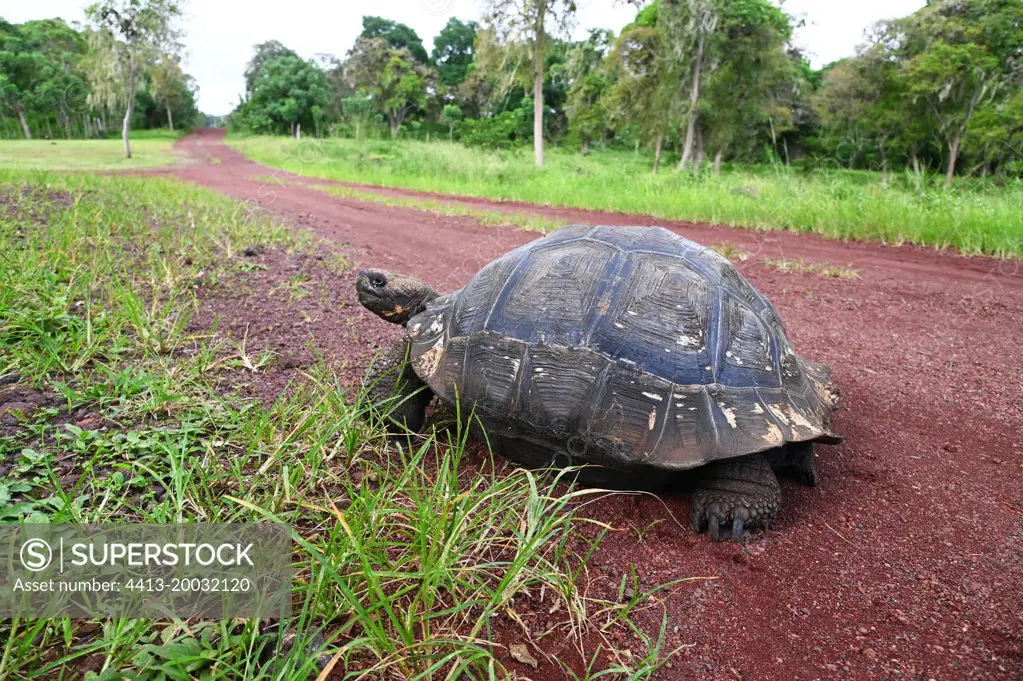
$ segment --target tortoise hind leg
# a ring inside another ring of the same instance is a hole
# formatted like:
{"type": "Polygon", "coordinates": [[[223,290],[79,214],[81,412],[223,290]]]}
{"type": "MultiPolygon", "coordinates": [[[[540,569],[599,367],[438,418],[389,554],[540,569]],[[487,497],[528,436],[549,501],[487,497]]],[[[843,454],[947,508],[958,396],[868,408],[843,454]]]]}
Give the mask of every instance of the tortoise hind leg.
{"type": "Polygon", "coordinates": [[[738,540],[742,537],[745,529],[766,526],[775,518],[780,508],[781,496],[778,481],[767,458],[761,453],[707,465],[704,470],[692,499],[692,522],[697,532],[708,531],[714,542],[727,538],[721,529],[730,527],[732,537],[738,540]]]}
{"type": "Polygon", "coordinates": [[[432,391],[414,372],[408,361],[409,345],[407,338],[400,338],[374,363],[367,380],[368,394],[375,410],[386,418],[387,430],[392,433],[399,433],[407,431],[420,432],[425,424],[425,412],[433,396],[432,391]]]}
{"type": "Polygon", "coordinates": [[[818,483],[818,476],[812,442],[794,442],[765,453],[773,469],[780,475],[790,477],[808,486],[815,487],[818,483]]]}

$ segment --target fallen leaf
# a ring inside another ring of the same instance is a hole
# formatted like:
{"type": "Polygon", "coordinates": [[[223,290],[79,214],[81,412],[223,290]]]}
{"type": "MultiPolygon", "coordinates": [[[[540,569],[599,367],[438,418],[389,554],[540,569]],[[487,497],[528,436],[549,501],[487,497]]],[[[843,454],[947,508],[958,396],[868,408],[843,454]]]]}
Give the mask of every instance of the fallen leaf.
{"type": "Polygon", "coordinates": [[[535,669],[537,669],[539,665],[538,661],[532,656],[527,646],[523,644],[512,644],[509,649],[511,655],[513,659],[520,663],[528,665],[535,669]]]}

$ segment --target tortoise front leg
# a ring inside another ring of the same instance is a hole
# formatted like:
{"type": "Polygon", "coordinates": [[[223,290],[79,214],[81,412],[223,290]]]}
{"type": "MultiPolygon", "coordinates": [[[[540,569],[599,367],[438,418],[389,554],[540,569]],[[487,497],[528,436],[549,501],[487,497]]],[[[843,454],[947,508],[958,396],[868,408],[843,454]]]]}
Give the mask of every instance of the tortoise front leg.
{"type": "Polygon", "coordinates": [[[368,392],[375,409],[385,417],[388,431],[392,433],[399,433],[408,431],[420,432],[424,426],[426,410],[433,396],[432,391],[415,373],[409,361],[410,348],[408,339],[404,337],[394,342],[391,347],[376,360],[368,377],[368,392]]]}
{"type": "Polygon", "coordinates": [[[781,499],[779,483],[766,456],[761,453],[709,464],[704,470],[692,500],[692,522],[698,532],[708,530],[712,540],[719,541],[725,538],[720,528],[730,526],[732,537],[737,540],[743,536],[744,529],[754,527],[764,527],[774,519],[780,509],[781,499]]]}

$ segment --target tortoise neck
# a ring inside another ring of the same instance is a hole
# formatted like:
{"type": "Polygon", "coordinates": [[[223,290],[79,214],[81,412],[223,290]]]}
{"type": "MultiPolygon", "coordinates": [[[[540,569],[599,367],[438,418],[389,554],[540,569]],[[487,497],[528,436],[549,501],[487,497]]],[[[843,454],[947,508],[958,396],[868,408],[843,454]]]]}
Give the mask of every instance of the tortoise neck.
{"type": "Polygon", "coordinates": [[[430,302],[438,297],[438,293],[428,285],[423,284],[419,290],[409,298],[408,304],[401,316],[400,323],[403,327],[406,326],[409,320],[426,310],[430,302]]]}

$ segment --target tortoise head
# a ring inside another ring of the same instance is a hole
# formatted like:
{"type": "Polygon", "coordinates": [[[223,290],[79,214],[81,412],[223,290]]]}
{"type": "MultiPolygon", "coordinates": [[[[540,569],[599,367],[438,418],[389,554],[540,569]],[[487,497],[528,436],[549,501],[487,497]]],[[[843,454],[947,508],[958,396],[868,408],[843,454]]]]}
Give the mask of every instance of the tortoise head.
{"type": "Polygon", "coordinates": [[[435,290],[423,282],[410,277],[396,275],[384,270],[370,269],[360,271],[356,283],[359,301],[365,308],[389,322],[405,325],[409,320],[424,310],[429,302],[438,296],[435,290]]]}

